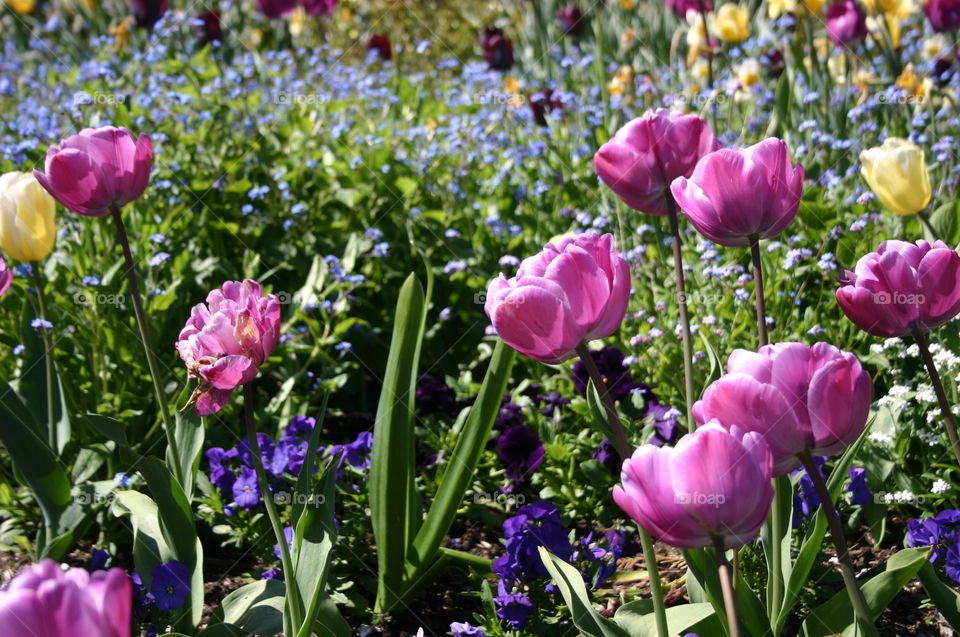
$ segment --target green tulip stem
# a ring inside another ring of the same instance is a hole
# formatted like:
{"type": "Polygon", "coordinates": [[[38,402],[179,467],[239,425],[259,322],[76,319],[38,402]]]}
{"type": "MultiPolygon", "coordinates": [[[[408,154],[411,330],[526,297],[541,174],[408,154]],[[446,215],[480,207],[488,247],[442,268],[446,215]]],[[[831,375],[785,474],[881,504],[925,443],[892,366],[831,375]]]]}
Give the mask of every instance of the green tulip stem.
{"type": "Polygon", "coordinates": [[[932,383],[941,410],[951,446],[957,460],[960,464],[960,442],[951,406],[948,400],[939,374],[934,361],[929,350],[928,344],[921,328],[914,328],[913,335],[916,342],[932,383]]]}
{"type": "Polygon", "coordinates": [[[247,439],[259,485],[261,497],[264,503],[268,516],[279,546],[283,576],[286,586],[287,602],[285,607],[294,629],[299,630],[302,626],[302,618],[300,612],[300,597],[292,561],[290,550],[270,488],[269,482],[263,465],[254,416],[254,401],[253,382],[243,385],[244,405],[244,416],[247,439]]]}
{"type": "Polygon", "coordinates": [[[869,608],[861,590],[857,583],[844,534],[842,523],[825,481],[809,450],[805,450],[798,455],[812,483],[821,503],[821,508],[826,516],[833,542],[835,546],[841,574],[852,606],[859,623],[865,634],[869,637],[880,637],[872,620],[869,608]]]}
{"type": "MultiPolygon", "coordinates": [[[[53,347],[49,330],[45,327],[41,327],[40,331],[44,345],[45,353],[47,414],[48,418],[48,443],[54,454],[58,454],[56,424],[55,403],[53,347]]],[[[31,271],[36,289],[40,319],[46,321],[47,317],[46,303],[44,289],[45,284],[41,269],[41,265],[38,261],[31,265],[31,271]]]]}
{"type": "Polygon", "coordinates": [[[125,269],[137,323],[148,366],[161,415],[169,449],[170,468],[175,478],[183,486],[184,478],[180,474],[180,455],[170,414],[167,401],[161,383],[160,376],[152,346],[147,319],[142,303],[136,276],[135,268],[128,237],[119,207],[112,206],[111,213],[123,251],[125,262],[125,269]]]}
{"type": "MultiPolygon", "coordinates": [[[[575,350],[586,367],[592,382],[597,391],[614,434],[613,444],[622,461],[631,456],[630,447],[625,430],[617,412],[608,388],[593,359],[585,342],[581,342],[575,350]]],[[[640,538],[650,585],[658,637],[670,637],[667,627],[663,595],[656,556],[652,537],[644,528],[638,525],[638,531],[640,538]]]]}
{"type": "Polygon", "coordinates": [[[920,210],[917,214],[922,226],[924,227],[929,234],[932,240],[935,241],[939,239],[935,230],[931,224],[926,210],[920,210]]]}
{"type": "Polygon", "coordinates": [[[728,631],[730,637],[741,637],[740,628],[733,585],[733,569],[726,555],[723,536],[715,536],[714,543],[718,573],[727,617],[728,631]]]}
{"type": "Polygon", "coordinates": [[[676,203],[668,187],[665,191],[665,197],[671,229],[675,276],[675,282],[678,300],[684,361],[684,381],[688,431],[693,432],[696,425],[693,417],[692,408],[694,400],[693,359],[692,346],[692,340],[689,320],[681,251],[681,240],[676,203]]]}
{"type": "Polygon", "coordinates": [[[762,266],[758,235],[752,235],[750,238],[750,244],[754,275],[757,322],[759,345],[762,347],[768,344],[764,292],[763,285],[762,266]]]}

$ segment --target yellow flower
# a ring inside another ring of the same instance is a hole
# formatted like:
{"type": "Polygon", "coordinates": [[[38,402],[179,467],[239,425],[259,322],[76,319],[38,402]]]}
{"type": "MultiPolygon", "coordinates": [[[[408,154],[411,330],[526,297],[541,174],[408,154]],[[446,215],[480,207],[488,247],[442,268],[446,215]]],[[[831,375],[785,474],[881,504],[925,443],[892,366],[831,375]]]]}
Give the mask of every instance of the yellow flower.
{"type": "Polygon", "coordinates": [[[721,40],[728,43],[740,43],[749,37],[749,10],[734,3],[730,2],[721,6],[716,13],[711,15],[710,30],[721,40]]]}
{"type": "Polygon", "coordinates": [[[621,8],[625,11],[631,11],[635,8],[635,4],[633,0],[620,0],[620,4],[621,8]]]}
{"type": "Polygon", "coordinates": [[[935,34],[924,39],[921,46],[922,57],[927,61],[932,61],[949,50],[951,46],[950,42],[944,34],[935,34]]]}
{"type": "Polygon", "coordinates": [[[770,19],[775,19],[784,14],[796,11],[798,5],[796,0],[768,0],[768,15],[770,19]]]}
{"type": "Polygon", "coordinates": [[[307,17],[306,13],[302,6],[298,6],[289,19],[289,32],[292,37],[297,38],[301,35],[304,29],[307,17]]]}
{"type": "Polygon", "coordinates": [[[807,11],[808,11],[812,14],[817,14],[820,10],[824,3],[824,0],[803,0],[803,5],[807,11]]]}
{"type": "Polygon", "coordinates": [[[753,58],[748,58],[741,63],[737,69],[737,78],[743,88],[749,88],[758,83],[761,78],[761,67],[758,61],[753,58]]]}
{"type": "Polygon", "coordinates": [[[110,33],[115,36],[114,47],[116,51],[121,51],[125,50],[129,42],[130,32],[134,25],[134,19],[131,15],[122,20],[119,24],[111,28],[110,33]]]}
{"type": "Polygon", "coordinates": [[[55,214],[55,203],[53,198],[39,183],[31,173],[11,172],[0,176],[0,249],[11,258],[21,261],[37,261],[47,257],[52,250],[56,237],[55,214]]]}
{"type": "Polygon", "coordinates": [[[620,43],[621,49],[626,50],[630,49],[636,42],[637,38],[635,30],[631,28],[626,28],[621,35],[621,39],[620,43]]]}
{"type": "Polygon", "coordinates": [[[633,69],[629,66],[621,66],[617,71],[612,79],[608,84],[608,89],[611,95],[622,95],[632,93],[633,83],[634,78],[633,69]]]}
{"type": "Polygon", "coordinates": [[[12,10],[21,15],[25,15],[31,13],[34,9],[36,5],[36,0],[5,0],[5,2],[12,10]]]}
{"type": "Polygon", "coordinates": [[[860,157],[862,165],[861,173],[874,193],[885,207],[898,214],[905,215],[915,214],[928,206],[932,193],[929,174],[925,163],[924,150],[908,140],[897,138],[887,138],[881,146],[862,151],[860,157]]]}

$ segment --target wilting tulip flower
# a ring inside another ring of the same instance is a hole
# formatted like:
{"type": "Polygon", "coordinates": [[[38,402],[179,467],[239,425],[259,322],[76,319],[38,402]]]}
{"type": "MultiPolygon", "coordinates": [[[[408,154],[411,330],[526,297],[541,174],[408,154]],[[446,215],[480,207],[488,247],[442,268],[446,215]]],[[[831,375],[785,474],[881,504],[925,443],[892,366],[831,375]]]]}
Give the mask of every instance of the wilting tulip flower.
{"type": "Polygon", "coordinates": [[[932,188],[923,150],[911,141],[898,138],[887,138],[881,146],[864,150],[860,155],[862,165],[861,173],[874,193],[885,207],[898,214],[905,215],[915,214],[928,206],[932,195],[932,188]]]}
{"type": "Polygon", "coordinates": [[[511,39],[504,37],[501,29],[493,28],[491,29],[484,29],[481,34],[480,41],[483,52],[484,58],[490,69],[495,70],[504,71],[510,69],[514,63],[513,45],[511,39]]]}
{"type": "Polygon", "coordinates": [[[665,195],[674,178],[690,176],[701,157],[720,148],[708,124],[701,117],[662,109],[649,111],[620,128],[615,135],[598,150],[594,157],[595,167],[602,180],[631,208],[654,215],[666,216],[668,212],[665,195]]]}
{"type": "Polygon", "coordinates": [[[31,173],[11,172],[0,176],[0,249],[10,257],[20,261],[39,261],[48,256],[52,250],[56,237],[55,214],[55,202],[31,173]]]}
{"type": "Polygon", "coordinates": [[[118,209],[140,197],[148,185],[153,155],[151,140],[145,133],[136,138],[127,128],[108,126],[96,129],[85,129],[48,150],[44,173],[35,169],[34,174],[43,187],[69,210],[86,216],[99,217],[109,215],[113,207],[118,209]]]}
{"type": "Polygon", "coordinates": [[[168,7],[167,0],[129,0],[129,7],[135,23],[138,28],[152,29],[157,22],[161,19],[166,12],[168,7]]]}
{"type": "Polygon", "coordinates": [[[201,47],[214,42],[222,42],[222,36],[221,15],[219,11],[208,10],[195,14],[193,18],[193,31],[198,42],[201,47]]]}
{"type": "Polygon", "coordinates": [[[374,35],[370,40],[367,47],[368,53],[375,52],[376,54],[381,60],[388,61],[392,59],[392,49],[390,41],[386,35],[374,35]]]}
{"type": "Polygon", "coordinates": [[[839,453],[858,438],[865,426],[872,398],[872,382],[854,355],[822,342],[811,347],[800,343],[786,342],[764,346],[757,352],[738,349],[729,356],[726,373],[708,387],[692,410],[697,423],[718,422],[727,428],[736,427],[763,435],[773,455],[773,476],[784,475],[801,464],[796,454],[809,450],[813,455],[826,456],[839,453]]]}
{"type": "Polygon", "coordinates": [[[129,637],[132,605],[132,584],[123,569],[115,568],[90,573],[80,568],[61,569],[56,563],[48,559],[26,568],[17,575],[6,589],[0,591],[0,633],[13,636],[48,637],[63,637],[69,635],[83,635],[87,637],[129,637]]]}
{"type": "Polygon", "coordinates": [[[752,238],[770,238],[778,235],[794,220],[801,198],[804,175],[803,165],[792,166],[786,144],[778,138],[769,138],[745,149],[722,149],[707,155],[698,162],[690,178],[681,177],[672,182],[671,190],[677,202],[697,230],[708,239],[725,246],[738,246],[748,244],[752,238]]]}
{"type": "Polygon", "coordinates": [[[0,256],[0,297],[7,291],[13,280],[13,271],[7,267],[6,263],[2,256],[0,256]]]}
{"type": "Polygon", "coordinates": [[[555,364],[571,358],[580,343],[609,336],[619,327],[625,313],[631,286],[628,266],[614,248],[612,235],[598,236],[584,233],[547,246],[538,254],[526,259],[520,264],[516,276],[508,279],[502,274],[489,285],[484,309],[501,339],[522,354],[544,363],[555,364]]]}
{"type": "Polygon", "coordinates": [[[553,114],[562,111],[563,104],[552,90],[540,90],[530,93],[527,97],[527,101],[534,120],[539,125],[544,127],[548,126],[547,118],[547,114],[553,114]]]}
{"type": "Polygon", "coordinates": [[[718,8],[710,21],[711,30],[718,39],[728,43],[739,43],[749,38],[749,10],[731,1],[718,8]]]}
{"type": "Polygon", "coordinates": [[[866,16],[855,0],[844,0],[830,4],[826,12],[825,20],[828,36],[837,46],[853,47],[865,38],[867,34],[866,16]]]}
{"type": "Polygon", "coordinates": [[[561,28],[566,34],[579,37],[585,33],[586,27],[586,22],[580,9],[575,5],[569,5],[557,11],[557,17],[560,23],[561,28]]]}
{"type": "Polygon", "coordinates": [[[955,31],[960,29],[960,0],[927,0],[921,3],[924,11],[933,29],[938,32],[942,33],[955,31]]]}
{"type": "Polygon", "coordinates": [[[291,14],[296,8],[297,4],[297,0],[255,0],[256,7],[269,19],[273,20],[283,18],[291,14]]]}
{"type": "Polygon", "coordinates": [[[194,305],[189,319],[179,336],[176,347],[189,372],[189,378],[200,378],[200,385],[190,398],[188,405],[196,403],[198,415],[205,416],[218,412],[228,401],[234,389],[251,381],[257,375],[259,366],[270,356],[278,340],[280,327],[280,303],[275,295],[263,296],[260,284],[248,279],[242,282],[228,281],[220,288],[209,292],[205,304],[194,305]]]}
{"type": "Polygon", "coordinates": [[[923,239],[913,243],[896,240],[882,242],[877,250],[860,258],[853,271],[846,271],[841,279],[842,286],[836,292],[836,298],[847,317],[860,328],[873,335],[886,338],[906,335],[915,329],[929,330],[939,326],[960,313],[960,256],[940,240],[931,244],[923,239]]]}
{"type": "Polygon", "coordinates": [[[329,15],[333,14],[337,6],[337,0],[301,0],[301,3],[306,13],[313,15],[329,15]]]}
{"type": "Polygon", "coordinates": [[[729,431],[716,423],[709,423],[682,437],[674,448],[642,445],[623,464],[621,476],[622,485],[614,488],[613,497],[618,506],[642,527],[659,540],[680,548],[712,547],[720,537],[726,548],[739,548],[753,539],[766,519],[774,493],[771,483],[771,454],[761,435],[733,428],[729,431]]]}

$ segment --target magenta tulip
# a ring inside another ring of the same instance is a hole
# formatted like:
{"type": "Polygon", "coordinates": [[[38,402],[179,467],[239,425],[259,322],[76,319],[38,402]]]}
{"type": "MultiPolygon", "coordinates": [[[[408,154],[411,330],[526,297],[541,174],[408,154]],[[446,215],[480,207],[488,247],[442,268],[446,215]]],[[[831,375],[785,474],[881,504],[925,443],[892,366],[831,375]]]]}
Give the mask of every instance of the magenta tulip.
{"type": "Polygon", "coordinates": [[[691,11],[698,12],[702,11],[705,13],[712,11],[712,4],[710,0],[664,0],[664,4],[672,10],[680,18],[685,19],[687,13],[691,11]]]}
{"type": "Polygon", "coordinates": [[[259,283],[248,279],[241,282],[229,281],[207,295],[206,304],[195,305],[189,319],[180,334],[176,347],[189,372],[189,378],[200,378],[200,385],[190,398],[189,404],[196,403],[198,415],[206,416],[217,412],[227,403],[234,389],[253,380],[259,368],[272,352],[278,340],[280,328],[280,303],[275,295],[263,296],[259,283]]]}
{"type": "Polygon", "coordinates": [[[0,297],[4,294],[12,283],[14,277],[13,272],[6,264],[4,258],[0,255],[0,297]]]}
{"type": "Polygon", "coordinates": [[[739,548],[753,539],[766,519],[774,493],[771,483],[771,454],[761,435],[723,427],[716,423],[709,423],[692,433],[684,435],[674,448],[646,444],[636,449],[632,457],[624,461],[621,476],[622,485],[614,488],[613,497],[618,506],[642,527],[659,540],[680,548],[712,547],[720,537],[727,548],[739,548]]]}
{"type": "Polygon", "coordinates": [[[960,256],[941,241],[930,243],[924,240],[913,243],[896,240],[882,242],[877,250],[860,258],[854,271],[846,271],[841,279],[842,286],[836,292],[836,298],[847,317],[860,328],[873,335],[886,338],[905,335],[916,329],[926,331],[939,326],[960,313],[960,256]]]}
{"type": "Polygon", "coordinates": [[[501,339],[525,356],[550,364],[556,364],[571,357],[580,343],[608,336],[618,329],[625,313],[631,286],[629,268],[613,246],[613,237],[609,235],[598,236],[586,233],[563,239],[556,244],[547,244],[539,254],[526,259],[520,264],[516,276],[508,279],[502,274],[489,285],[484,309],[501,339]]]}
{"type": "Polygon", "coordinates": [[[856,440],[864,430],[872,399],[872,382],[855,356],[826,343],[818,343],[811,347],[800,343],[787,342],[764,346],[757,352],[737,349],[728,358],[727,373],[709,386],[692,410],[697,423],[718,422],[727,428],[736,427],[763,435],[773,455],[773,476],[784,475],[801,464],[796,455],[809,449],[814,455],[835,455],[856,440]]]}
{"type": "Polygon", "coordinates": [[[844,0],[839,2],[835,2],[828,6],[825,17],[825,22],[828,35],[837,46],[853,47],[864,39],[867,34],[866,16],[855,0],[844,0]]]}
{"type": "Polygon", "coordinates": [[[62,569],[48,558],[20,572],[5,590],[0,591],[0,633],[11,636],[38,637],[66,637],[75,635],[87,637],[128,637],[131,633],[132,586],[129,578],[122,569],[117,568],[91,573],[79,568],[62,569]]]}
{"type": "Polygon", "coordinates": [[[297,4],[297,0],[255,0],[256,7],[269,19],[274,20],[283,18],[291,14],[295,11],[297,4]]]}
{"type": "Polygon", "coordinates": [[[802,165],[791,166],[787,145],[778,138],[770,138],[744,149],[722,149],[707,155],[698,162],[690,178],[681,177],[672,182],[671,190],[677,202],[695,228],[708,239],[725,246],[739,246],[748,244],[752,238],[769,238],[779,235],[794,219],[801,199],[804,174],[802,165]]]}
{"type": "Polygon", "coordinates": [[[927,0],[921,3],[923,10],[927,17],[933,29],[938,32],[951,32],[960,29],[960,0],[927,0]]]}
{"type": "Polygon", "coordinates": [[[313,15],[332,15],[336,9],[338,0],[301,0],[301,3],[306,13],[313,15]]]}
{"type": "Polygon", "coordinates": [[[594,159],[596,171],[606,185],[631,208],[654,215],[665,216],[669,213],[666,201],[667,190],[677,177],[690,177],[700,158],[720,148],[708,124],[698,116],[660,109],[656,111],[649,111],[620,128],[613,138],[603,145],[596,153],[594,159]]]}
{"type": "Polygon", "coordinates": [[[151,140],[145,133],[136,138],[128,129],[108,126],[96,129],[84,129],[78,134],[63,140],[59,146],[51,147],[47,153],[44,172],[34,170],[35,177],[50,194],[69,210],[86,216],[101,217],[110,214],[112,208],[120,208],[141,196],[148,184],[153,158],[151,140]]]}

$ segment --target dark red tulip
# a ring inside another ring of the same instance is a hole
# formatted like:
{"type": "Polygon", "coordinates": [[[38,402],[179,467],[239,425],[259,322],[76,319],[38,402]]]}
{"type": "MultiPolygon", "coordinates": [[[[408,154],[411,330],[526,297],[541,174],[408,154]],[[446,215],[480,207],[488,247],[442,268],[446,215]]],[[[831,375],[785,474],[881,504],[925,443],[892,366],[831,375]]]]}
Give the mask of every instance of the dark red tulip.
{"type": "Polygon", "coordinates": [[[555,95],[553,91],[548,89],[536,91],[528,95],[528,103],[533,115],[534,121],[541,126],[548,126],[546,116],[548,112],[552,113],[556,111],[562,110],[562,103],[555,95]]]}
{"type": "Polygon", "coordinates": [[[579,37],[584,34],[586,27],[586,21],[580,9],[575,5],[569,5],[557,11],[557,16],[561,27],[566,34],[579,37]]]}
{"type": "Polygon", "coordinates": [[[219,11],[207,10],[198,13],[194,15],[193,30],[198,41],[201,46],[214,42],[218,42],[222,41],[221,15],[219,11]]]}
{"type": "Polygon", "coordinates": [[[152,29],[153,27],[167,11],[168,5],[167,0],[129,0],[129,7],[137,27],[140,28],[152,29]]]}
{"type": "Polygon", "coordinates": [[[306,13],[313,15],[331,15],[335,10],[337,6],[337,0],[301,0],[301,3],[306,13]]]}
{"type": "Polygon", "coordinates": [[[496,28],[497,33],[493,34],[488,37],[481,37],[484,51],[484,58],[491,70],[505,71],[511,68],[514,63],[513,46],[511,39],[504,37],[496,28]]]}
{"type": "Polygon", "coordinates": [[[777,49],[770,49],[763,54],[760,59],[761,64],[767,76],[773,78],[778,78],[783,72],[785,68],[785,63],[783,55],[781,51],[777,49]]]}
{"type": "Polygon", "coordinates": [[[383,35],[376,35],[370,38],[367,48],[368,52],[372,51],[376,51],[377,55],[383,60],[392,60],[392,49],[391,44],[387,36],[383,35]]]}

